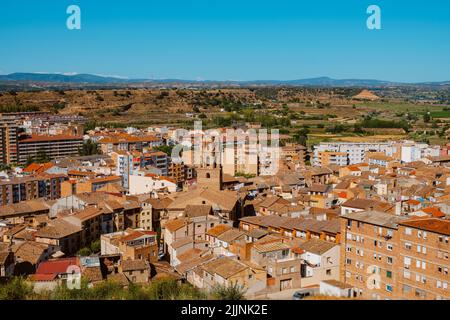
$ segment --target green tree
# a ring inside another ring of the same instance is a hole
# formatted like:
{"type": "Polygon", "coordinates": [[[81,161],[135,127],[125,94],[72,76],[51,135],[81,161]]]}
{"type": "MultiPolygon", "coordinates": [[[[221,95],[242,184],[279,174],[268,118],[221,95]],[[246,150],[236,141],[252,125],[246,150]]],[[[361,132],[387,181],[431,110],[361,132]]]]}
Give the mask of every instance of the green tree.
{"type": "Polygon", "coordinates": [[[99,153],[98,146],[98,144],[94,142],[90,139],[88,139],[88,140],[84,142],[79,153],[82,156],[94,155],[99,153]]]}
{"type": "Polygon", "coordinates": [[[0,300],[24,300],[28,298],[32,293],[32,287],[21,277],[13,277],[7,284],[0,286],[0,300]]]}
{"type": "Polygon", "coordinates": [[[153,147],[152,150],[160,151],[165,153],[166,154],[170,156],[172,152],[172,150],[174,146],[164,145],[161,146],[153,147]]]}
{"type": "Polygon", "coordinates": [[[216,285],[212,290],[212,294],[213,298],[220,300],[244,300],[246,290],[242,286],[237,283],[235,283],[230,286],[220,285],[216,285]]]}
{"type": "Polygon", "coordinates": [[[87,256],[91,255],[92,252],[90,248],[89,247],[85,247],[78,250],[77,255],[83,256],[87,256]]]}
{"type": "Polygon", "coordinates": [[[95,240],[97,241],[93,241],[90,245],[90,249],[92,252],[93,253],[97,253],[101,251],[101,244],[100,240],[95,240]]]}
{"type": "Polygon", "coordinates": [[[431,116],[429,112],[427,111],[423,116],[423,121],[426,123],[430,122],[431,118],[431,116]]]}
{"type": "Polygon", "coordinates": [[[365,133],[364,132],[364,131],[361,125],[359,124],[354,124],[353,132],[359,134],[365,133]]]}
{"type": "Polygon", "coordinates": [[[44,149],[40,149],[37,153],[36,157],[35,162],[40,163],[45,163],[50,162],[51,159],[50,158],[44,149]]]}
{"type": "Polygon", "coordinates": [[[306,146],[307,144],[309,129],[305,127],[304,127],[299,130],[293,135],[296,142],[300,144],[301,145],[306,146]]]}
{"type": "Polygon", "coordinates": [[[26,162],[26,166],[28,166],[34,162],[34,159],[30,154],[27,158],[26,162]]]}

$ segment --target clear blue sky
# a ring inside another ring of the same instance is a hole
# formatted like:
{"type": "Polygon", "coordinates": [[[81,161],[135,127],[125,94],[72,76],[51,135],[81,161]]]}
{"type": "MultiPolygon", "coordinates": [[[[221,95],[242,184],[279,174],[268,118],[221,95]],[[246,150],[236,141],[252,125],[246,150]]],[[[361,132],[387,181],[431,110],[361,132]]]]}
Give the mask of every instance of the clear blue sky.
{"type": "Polygon", "coordinates": [[[450,80],[450,1],[446,0],[269,0],[119,0],[6,0],[0,2],[0,73],[25,72],[69,72],[124,76],[132,78],[165,78],[235,80],[276,79],[285,80],[324,76],[339,78],[365,78],[408,82],[450,80]],[[82,12],[82,30],[71,31],[66,28],[66,8],[71,4],[79,5],[82,12]],[[366,9],[371,4],[379,5],[382,11],[382,30],[370,30],[366,28],[366,9]]]}

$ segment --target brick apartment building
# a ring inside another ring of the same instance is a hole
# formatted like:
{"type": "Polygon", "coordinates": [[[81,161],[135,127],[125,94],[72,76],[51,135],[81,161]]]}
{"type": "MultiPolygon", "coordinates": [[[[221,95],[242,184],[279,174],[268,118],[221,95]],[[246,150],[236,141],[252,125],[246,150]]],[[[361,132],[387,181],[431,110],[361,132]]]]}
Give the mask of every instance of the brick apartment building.
{"type": "Polygon", "coordinates": [[[449,299],[448,282],[449,256],[450,221],[433,218],[414,218],[375,211],[352,212],[341,217],[341,280],[355,288],[355,296],[364,299],[449,299]]]}
{"type": "Polygon", "coordinates": [[[398,269],[399,273],[399,286],[401,297],[408,299],[450,299],[450,292],[449,288],[450,278],[449,274],[450,264],[449,256],[450,250],[449,240],[450,238],[450,221],[434,218],[423,218],[421,219],[410,220],[400,223],[398,231],[400,239],[400,265],[398,269]]]}
{"type": "Polygon", "coordinates": [[[368,299],[396,299],[399,295],[397,266],[399,262],[399,244],[398,223],[408,218],[391,214],[377,211],[350,212],[341,217],[341,237],[342,241],[341,250],[341,280],[353,286],[359,298],[368,299]]]}
{"type": "Polygon", "coordinates": [[[51,200],[61,198],[61,185],[67,177],[65,175],[47,174],[42,174],[35,176],[30,176],[18,178],[14,178],[9,180],[0,181],[0,205],[5,205],[17,203],[28,200],[37,199],[41,198],[51,200]]]}
{"type": "Polygon", "coordinates": [[[0,159],[1,163],[8,164],[17,163],[18,157],[18,127],[15,122],[15,117],[8,116],[2,115],[0,118],[0,159]]]}

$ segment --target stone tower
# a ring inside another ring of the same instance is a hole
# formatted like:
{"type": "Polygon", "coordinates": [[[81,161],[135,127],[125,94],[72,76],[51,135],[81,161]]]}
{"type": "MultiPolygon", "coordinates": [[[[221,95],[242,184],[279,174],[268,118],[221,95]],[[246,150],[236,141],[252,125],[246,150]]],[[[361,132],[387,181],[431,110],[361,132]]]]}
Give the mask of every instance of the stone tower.
{"type": "Polygon", "coordinates": [[[214,165],[212,166],[203,166],[196,168],[197,176],[197,184],[199,188],[202,188],[214,190],[222,190],[222,169],[220,165],[214,165]]]}

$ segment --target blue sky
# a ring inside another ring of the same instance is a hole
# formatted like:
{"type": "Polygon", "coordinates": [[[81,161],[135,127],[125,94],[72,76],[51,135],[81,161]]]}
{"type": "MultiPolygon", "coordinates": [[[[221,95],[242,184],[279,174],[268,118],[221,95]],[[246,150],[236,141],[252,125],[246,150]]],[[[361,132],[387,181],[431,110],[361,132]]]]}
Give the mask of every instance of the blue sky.
{"type": "Polygon", "coordinates": [[[89,73],[107,75],[116,75],[133,78],[161,78],[239,80],[274,79],[285,80],[324,76],[339,78],[365,78],[409,82],[450,80],[450,0],[413,1],[409,0],[257,0],[163,0],[119,0],[15,0],[0,2],[0,73],[33,72],[89,73]],[[370,30],[366,28],[366,8],[372,4],[379,5],[382,15],[382,30],[370,30]],[[68,30],[66,26],[66,8],[72,4],[80,5],[81,10],[82,30],[68,30]]]}

